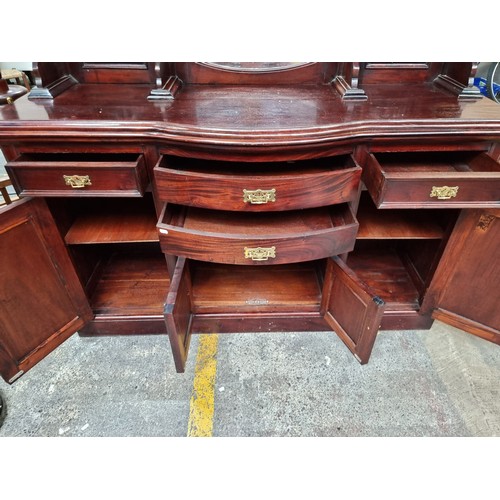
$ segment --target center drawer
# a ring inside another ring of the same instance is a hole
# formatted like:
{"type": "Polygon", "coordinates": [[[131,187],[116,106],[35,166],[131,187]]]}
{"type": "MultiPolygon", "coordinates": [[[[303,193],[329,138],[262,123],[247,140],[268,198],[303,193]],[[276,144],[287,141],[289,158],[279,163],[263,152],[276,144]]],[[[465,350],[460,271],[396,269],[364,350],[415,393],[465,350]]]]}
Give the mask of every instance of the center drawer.
{"type": "Polygon", "coordinates": [[[252,213],[212,210],[166,204],[157,225],[161,246],[164,253],[205,261],[231,264],[252,265],[280,264],[315,260],[351,251],[354,247],[358,224],[348,204],[344,204],[305,210],[281,212],[252,213]]]}
{"type": "Polygon", "coordinates": [[[139,197],[143,195],[148,183],[148,177],[143,156],[139,154],[57,153],[26,153],[21,155],[15,160],[7,163],[6,167],[13,182],[21,196],[54,196],[58,197],[73,196],[139,197]]]}
{"type": "Polygon", "coordinates": [[[163,156],[154,169],[154,173],[159,197],[162,201],[176,204],[230,211],[279,211],[318,207],[347,202],[356,199],[362,169],[350,155],[341,155],[335,157],[287,162],[250,163],[203,160],[170,156],[163,156]]]}

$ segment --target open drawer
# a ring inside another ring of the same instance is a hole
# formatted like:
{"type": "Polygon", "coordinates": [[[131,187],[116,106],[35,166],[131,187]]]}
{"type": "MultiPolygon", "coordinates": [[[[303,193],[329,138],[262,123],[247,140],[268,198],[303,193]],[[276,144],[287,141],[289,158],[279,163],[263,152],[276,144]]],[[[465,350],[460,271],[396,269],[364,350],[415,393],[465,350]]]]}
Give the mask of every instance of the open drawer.
{"type": "Polygon", "coordinates": [[[364,163],[363,180],[378,208],[425,208],[448,207],[463,208],[500,207],[500,165],[484,152],[470,151],[438,151],[434,152],[414,152],[366,153],[364,163]]]}
{"type": "Polygon", "coordinates": [[[166,204],[157,225],[162,249],[164,253],[204,261],[245,265],[265,265],[309,261],[349,252],[353,249],[358,228],[358,224],[348,204],[297,211],[258,213],[245,213],[203,209],[166,204]]]}
{"type": "Polygon", "coordinates": [[[20,196],[77,196],[134,197],[143,195],[148,183],[148,177],[143,156],[138,154],[107,154],[85,153],[26,153],[20,155],[17,159],[6,164],[6,168],[20,196]]]}
{"type": "Polygon", "coordinates": [[[297,264],[255,268],[210,264],[179,258],[173,274],[165,306],[165,319],[177,372],[184,372],[191,334],[211,332],[218,333],[242,332],[307,331],[334,330],[361,364],[368,362],[384,310],[384,302],[337,257],[327,259],[325,272],[325,260],[297,264]]]}
{"type": "Polygon", "coordinates": [[[361,169],[351,155],[341,155],[336,157],[288,162],[249,163],[191,159],[171,156],[163,156],[155,167],[154,172],[159,198],[166,202],[190,206],[233,211],[281,211],[324,206],[352,201],[357,195],[361,173],[361,169]]]}

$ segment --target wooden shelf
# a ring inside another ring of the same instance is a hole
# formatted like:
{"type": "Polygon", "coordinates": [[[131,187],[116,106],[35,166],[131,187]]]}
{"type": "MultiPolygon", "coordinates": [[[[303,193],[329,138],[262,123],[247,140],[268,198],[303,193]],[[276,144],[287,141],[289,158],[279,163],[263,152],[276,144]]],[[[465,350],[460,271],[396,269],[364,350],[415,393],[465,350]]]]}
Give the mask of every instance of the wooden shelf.
{"type": "Polygon", "coordinates": [[[310,262],[299,264],[259,267],[251,267],[191,262],[192,296],[192,305],[194,313],[243,313],[306,312],[319,312],[322,288],[318,266],[317,262],[310,262]]]}
{"type": "Polygon", "coordinates": [[[115,253],[110,256],[103,266],[99,280],[91,296],[91,306],[96,316],[162,316],[165,299],[169,289],[170,281],[164,256],[159,252],[139,252],[135,253],[115,253]]]}
{"type": "Polygon", "coordinates": [[[439,222],[439,214],[432,210],[408,210],[402,209],[378,210],[368,196],[362,196],[360,205],[358,210],[357,217],[359,224],[357,239],[441,239],[443,236],[443,230],[439,222]]]}
{"type": "Polygon", "coordinates": [[[79,214],[65,236],[66,243],[71,245],[76,244],[90,244],[138,242],[158,242],[159,239],[156,227],[156,217],[153,211],[139,205],[134,209],[126,211],[119,210],[119,208],[110,211],[81,213],[79,214]]]}
{"type": "Polygon", "coordinates": [[[356,250],[349,255],[347,263],[360,279],[373,289],[377,295],[385,301],[387,311],[408,310],[419,310],[419,293],[406,267],[394,247],[390,245],[383,245],[356,250]]]}

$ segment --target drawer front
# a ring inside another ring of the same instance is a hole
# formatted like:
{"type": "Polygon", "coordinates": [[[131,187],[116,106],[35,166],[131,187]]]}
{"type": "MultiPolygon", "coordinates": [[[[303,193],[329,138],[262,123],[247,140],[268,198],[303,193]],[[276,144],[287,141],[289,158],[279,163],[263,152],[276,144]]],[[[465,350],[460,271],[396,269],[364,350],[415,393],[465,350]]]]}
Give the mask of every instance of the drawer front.
{"type": "Polygon", "coordinates": [[[363,179],[378,208],[451,208],[500,207],[500,165],[485,153],[440,153],[430,154],[415,153],[367,155],[363,179]]]}
{"type": "Polygon", "coordinates": [[[19,194],[23,196],[79,196],[109,196],[129,197],[142,196],[148,183],[148,179],[143,155],[82,155],[48,154],[21,155],[17,160],[8,163],[6,167],[19,194]]]}
{"type": "Polygon", "coordinates": [[[326,206],[354,200],[357,194],[361,173],[361,169],[349,155],[332,159],[313,160],[296,164],[259,164],[250,166],[242,164],[229,163],[220,167],[222,162],[205,163],[194,160],[188,161],[163,157],[155,168],[154,172],[159,196],[162,201],[183,205],[213,209],[236,211],[279,211],[326,206]],[[209,170],[212,163],[215,170],[219,165],[218,171],[209,170]]]}
{"type": "Polygon", "coordinates": [[[163,252],[202,261],[244,265],[271,265],[315,260],[351,251],[354,246],[358,225],[347,204],[337,206],[294,212],[287,212],[284,217],[278,217],[274,214],[258,214],[264,217],[255,219],[257,214],[249,214],[220,212],[221,216],[217,218],[217,211],[212,211],[167,205],[158,225],[160,241],[163,252]]]}

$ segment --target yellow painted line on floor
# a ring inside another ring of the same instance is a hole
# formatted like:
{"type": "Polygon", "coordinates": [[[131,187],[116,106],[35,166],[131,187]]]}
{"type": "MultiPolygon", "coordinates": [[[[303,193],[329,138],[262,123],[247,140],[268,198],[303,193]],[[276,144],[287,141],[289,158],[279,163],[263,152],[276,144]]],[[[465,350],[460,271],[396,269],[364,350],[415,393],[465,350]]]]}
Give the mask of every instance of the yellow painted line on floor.
{"type": "Polygon", "coordinates": [[[190,410],[187,437],[211,437],[213,430],[214,402],[215,384],[217,364],[216,354],[217,354],[218,334],[202,334],[199,338],[198,350],[195,368],[192,394],[190,402],[190,410]]]}

